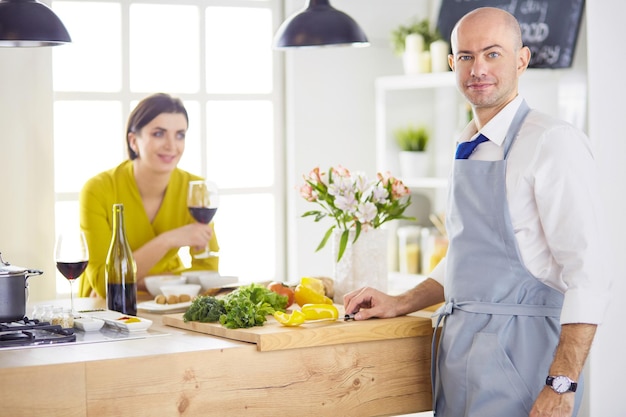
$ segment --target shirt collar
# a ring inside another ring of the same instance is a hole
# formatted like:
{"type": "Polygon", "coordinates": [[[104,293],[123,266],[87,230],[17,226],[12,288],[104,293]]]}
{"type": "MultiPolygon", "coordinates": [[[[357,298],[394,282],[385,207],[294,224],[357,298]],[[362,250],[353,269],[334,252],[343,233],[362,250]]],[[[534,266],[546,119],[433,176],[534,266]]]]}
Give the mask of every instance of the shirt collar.
{"type": "Polygon", "coordinates": [[[491,141],[495,143],[499,146],[502,146],[509,128],[517,111],[523,100],[522,96],[518,95],[499,112],[481,129],[481,133],[485,135],[491,141]]]}
{"type": "MultiPolygon", "coordinates": [[[[499,112],[479,131],[488,138],[492,142],[500,146],[502,146],[509,128],[517,111],[523,100],[522,96],[518,95],[499,112]]],[[[460,136],[460,140],[463,141],[471,140],[479,133],[476,128],[475,124],[472,120],[465,128],[460,136]]]]}

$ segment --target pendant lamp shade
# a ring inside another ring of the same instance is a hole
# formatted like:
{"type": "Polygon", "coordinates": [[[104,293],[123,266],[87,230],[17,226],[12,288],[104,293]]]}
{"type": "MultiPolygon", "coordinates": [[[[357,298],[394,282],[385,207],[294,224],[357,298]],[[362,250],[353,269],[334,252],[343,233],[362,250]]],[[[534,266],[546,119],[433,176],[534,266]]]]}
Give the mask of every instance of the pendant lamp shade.
{"type": "Polygon", "coordinates": [[[69,34],[61,21],[48,6],[35,0],[0,0],[0,47],[30,47],[59,45],[72,42],[69,34]]]}
{"type": "Polygon", "coordinates": [[[332,7],[327,0],[308,0],[308,4],[305,9],[287,19],[279,28],[274,39],[274,45],[276,49],[302,47],[341,46],[370,46],[367,37],[356,21],[346,14],[332,7]]]}

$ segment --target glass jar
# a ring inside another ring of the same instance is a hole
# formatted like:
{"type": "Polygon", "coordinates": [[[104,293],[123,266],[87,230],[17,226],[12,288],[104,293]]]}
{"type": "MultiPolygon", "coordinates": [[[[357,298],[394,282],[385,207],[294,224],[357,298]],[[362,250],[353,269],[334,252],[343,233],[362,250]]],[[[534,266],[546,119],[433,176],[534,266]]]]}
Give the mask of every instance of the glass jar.
{"type": "Polygon", "coordinates": [[[41,307],[43,308],[42,309],[40,317],[42,318],[38,319],[42,322],[45,322],[50,323],[52,319],[53,315],[53,305],[45,305],[41,307]]]}
{"type": "Polygon", "coordinates": [[[71,308],[69,309],[65,308],[67,309],[63,309],[62,315],[61,326],[64,328],[72,328],[74,325],[74,316],[71,308]]]}
{"type": "Polygon", "coordinates": [[[44,319],[46,311],[46,309],[51,308],[51,306],[49,305],[35,305],[33,309],[32,316],[31,318],[34,320],[42,321],[46,321],[44,319]]]}
{"type": "Polygon", "coordinates": [[[62,325],[63,317],[63,309],[62,307],[58,307],[54,306],[52,310],[52,313],[50,321],[49,321],[51,325],[62,325]]]}
{"type": "Polygon", "coordinates": [[[398,250],[399,272],[406,274],[419,274],[421,271],[420,248],[421,226],[404,226],[398,228],[397,232],[398,240],[398,250]]]}
{"type": "Polygon", "coordinates": [[[448,246],[448,241],[447,237],[442,235],[436,228],[424,228],[421,235],[422,251],[422,274],[427,275],[432,271],[446,254],[448,246]]]}

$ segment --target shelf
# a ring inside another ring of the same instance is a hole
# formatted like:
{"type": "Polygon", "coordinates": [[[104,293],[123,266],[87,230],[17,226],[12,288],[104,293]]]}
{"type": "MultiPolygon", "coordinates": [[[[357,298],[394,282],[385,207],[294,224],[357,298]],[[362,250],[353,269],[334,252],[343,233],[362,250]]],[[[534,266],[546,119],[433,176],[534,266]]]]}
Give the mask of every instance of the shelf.
{"type": "Polygon", "coordinates": [[[449,71],[448,72],[401,75],[387,76],[376,78],[376,89],[382,91],[402,90],[413,89],[430,89],[440,87],[451,87],[456,88],[456,80],[453,72],[449,71]]]}
{"type": "Polygon", "coordinates": [[[448,184],[448,179],[439,177],[430,177],[426,178],[402,178],[403,183],[408,187],[412,188],[433,189],[446,188],[448,184]]]}

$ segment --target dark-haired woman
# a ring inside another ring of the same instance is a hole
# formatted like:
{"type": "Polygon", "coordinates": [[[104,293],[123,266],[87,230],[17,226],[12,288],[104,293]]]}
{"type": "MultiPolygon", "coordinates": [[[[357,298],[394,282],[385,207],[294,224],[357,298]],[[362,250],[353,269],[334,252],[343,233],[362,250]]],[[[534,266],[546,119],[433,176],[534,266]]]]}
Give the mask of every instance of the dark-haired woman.
{"type": "MultiPolygon", "coordinates": [[[[137,266],[137,287],[139,291],[145,290],[145,276],[172,273],[180,273],[185,267],[178,254],[180,247],[190,247],[190,253],[201,251],[208,243],[211,251],[217,252],[219,249],[212,222],[209,226],[194,221],[188,211],[186,201],[188,181],[203,179],[176,167],[185,149],[185,137],[188,126],[188,115],[180,99],[159,93],[145,98],[138,104],[129,117],[126,135],[129,158],[113,169],[103,172],[88,180],[80,193],[80,222],[88,243],[90,256],[88,267],[80,282],[79,293],[82,297],[95,296],[106,297],[105,263],[112,231],[112,205],[119,203],[124,205],[126,232],[137,266]]],[[[192,269],[218,270],[218,258],[196,259],[192,257],[192,269]]]]}

